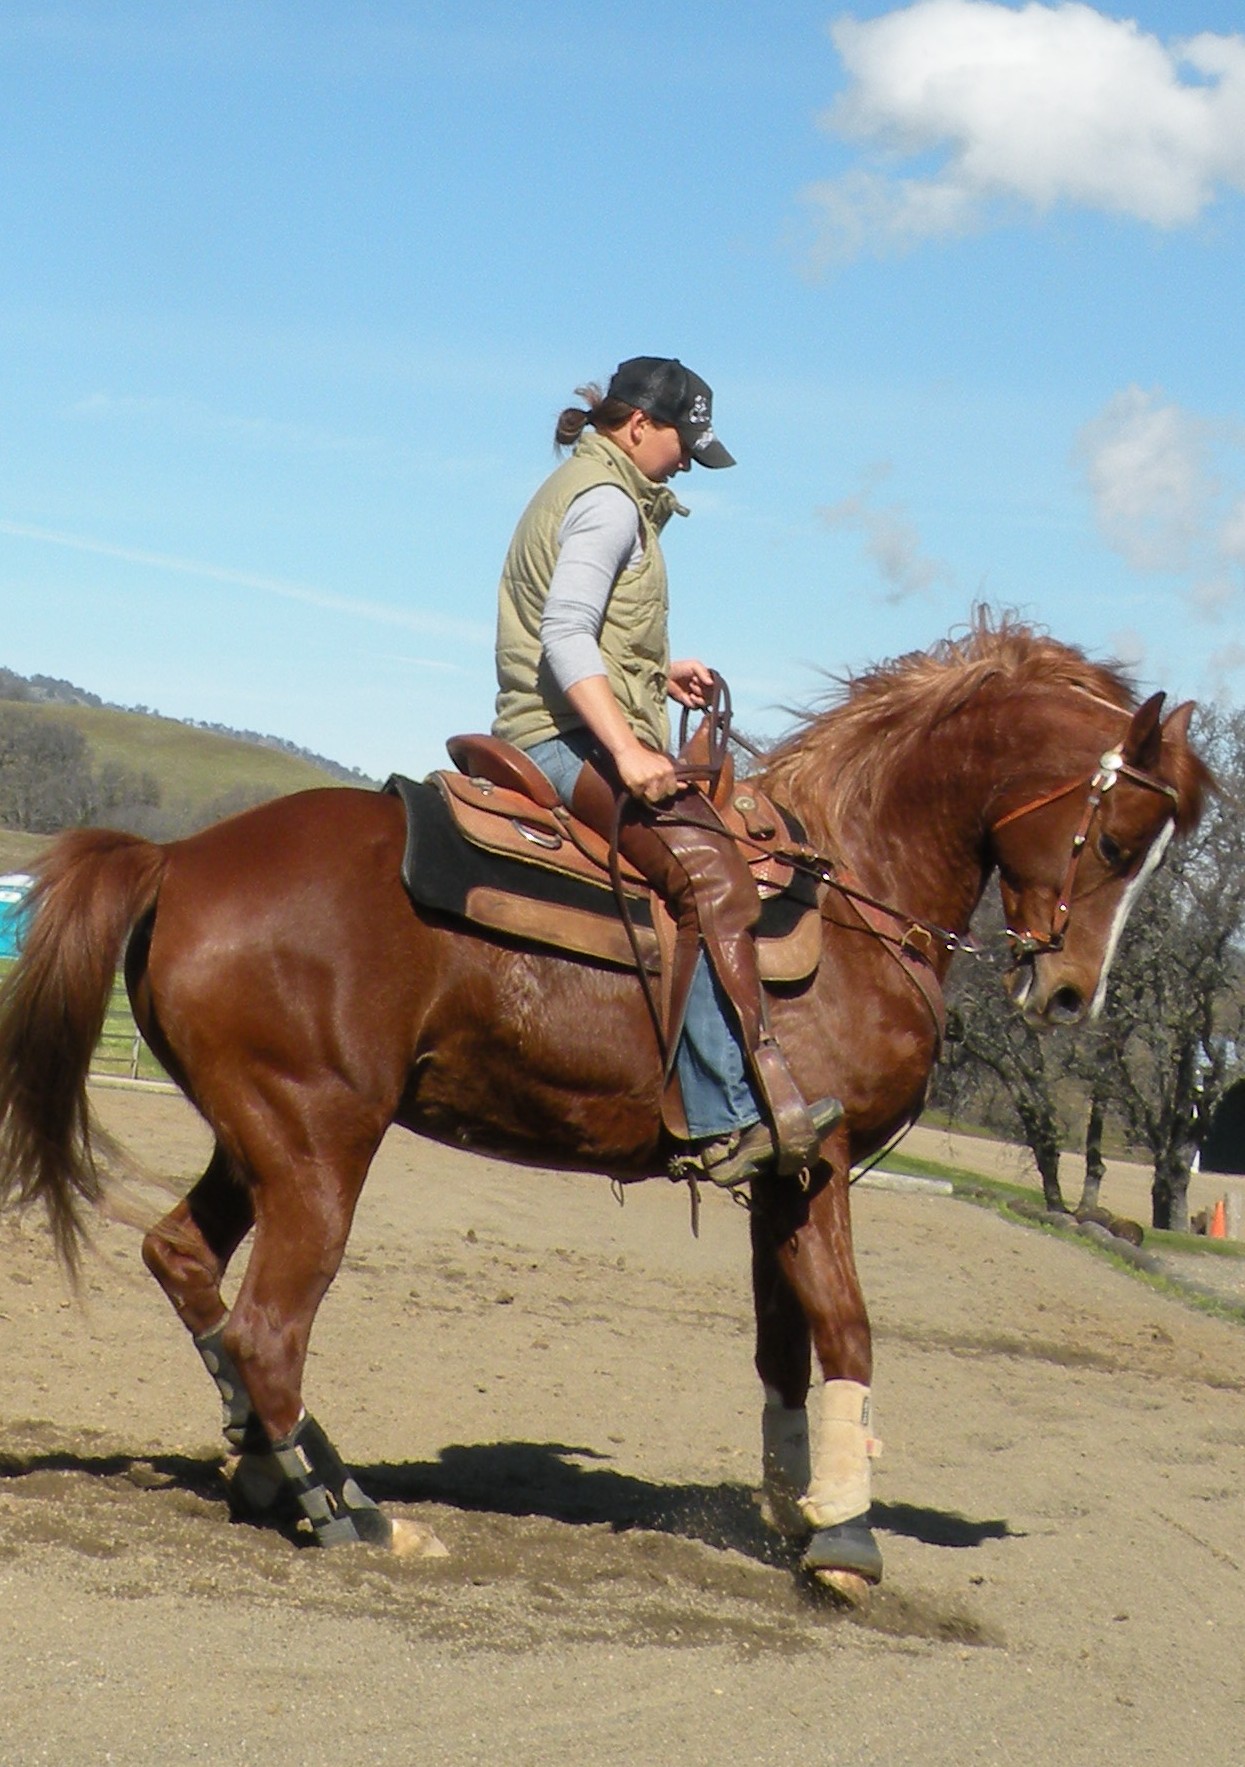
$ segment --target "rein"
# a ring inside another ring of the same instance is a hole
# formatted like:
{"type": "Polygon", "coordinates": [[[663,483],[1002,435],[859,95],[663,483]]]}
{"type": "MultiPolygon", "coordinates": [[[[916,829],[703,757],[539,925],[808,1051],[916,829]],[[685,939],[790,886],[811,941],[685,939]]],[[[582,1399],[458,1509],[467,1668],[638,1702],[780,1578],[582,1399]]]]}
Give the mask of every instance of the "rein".
{"type": "MultiPolygon", "coordinates": [[[[806,845],[798,848],[762,848],[756,844],[755,851],[771,851],[774,857],[809,875],[857,903],[908,925],[903,933],[890,941],[917,958],[927,958],[929,944],[939,945],[949,953],[963,950],[977,956],[983,955],[977,946],[963,935],[888,904],[836,875],[835,863],[806,845]],[[921,935],[927,943],[925,950],[913,935],[921,935]]],[[[711,796],[732,741],[756,758],[764,759],[763,750],[733,731],[730,692],[726,681],[713,670],[713,687],[706,716],[709,727],[709,763],[703,768],[676,762],[676,772],[682,780],[709,779],[711,796]]],[[[686,739],[689,713],[685,706],[681,719],[680,747],[686,739]]],[[[888,936],[870,920],[866,923],[881,940],[888,936]]],[[[753,845],[746,836],[734,835],[737,846],[753,845]]]]}
{"type": "MultiPolygon", "coordinates": [[[[1001,829],[1088,786],[1086,802],[1072,844],[1047,935],[1007,928],[1003,934],[1014,964],[1063,949],[1077,876],[1089,834],[1105,795],[1122,779],[1180,802],[1173,785],[1125,760],[1119,747],[1104,752],[1094,772],[1074,779],[1014,808],[987,827],[992,840],[1001,829]]],[[[879,899],[840,876],[837,862],[808,846],[763,849],[745,835],[729,834],[738,846],[769,852],[870,913],[861,916],[867,929],[884,944],[893,947],[899,961],[928,962],[933,946],[952,954],[962,951],[980,961],[995,962],[994,956],[970,937],[879,899]],[[890,935],[876,922],[879,915],[896,922],[896,932],[890,935]]],[[[712,795],[732,742],[762,762],[766,751],[733,731],[730,692],[725,680],[714,670],[712,690],[704,713],[708,729],[708,759],[705,764],[675,763],[680,780],[706,782],[712,795]]],[[[617,846],[618,829],[625,799],[619,796],[611,844],[611,873],[623,920],[636,960],[636,966],[664,1056],[664,1032],[660,1010],[643,963],[622,887],[617,846]]],[[[680,748],[686,742],[690,709],[684,706],[680,730],[680,748]]],[[[939,1019],[915,971],[908,973],[939,1019]]],[[[1115,713],[1127,715],[1121,708],[1103,700],[1115,713]]]]}
{"type": "MultiPolygon", "coordinates": [[[[1073,779],[1013,809],[988,826],[992,838],[1000,829],[1071,794],[1084,785],[1089,787],[1085,808],[1073,839],[1049,934],[1044,937],[1007,928],[1004,935],[1014,963],[1063,948],[1071,913],[1071,903],[1079,865],[1095,817],[1105,796],[1121,778],[1167,797],[1178,806],[1179,794],[1172,784],[1125,761],[1119,748],[1105,751],[1093,773],[1073,779]]],[[[928,955],[910,937],[915,931],[950,953],[962,951],[980,961],[993,962],[991,954],[970,938],[911,914],[855,888],[834,875],[834,862],[806,849],[804,853],[785,851],[780,856],[798,868],[805,869],[844,896],[896,920],[908,922],[908,930],[891,941],[912,956],[928,955]]],[[[732,740],[758,760],[765,761],[765,751],[742,736],[732,735],[732,740]]],[[[1118,715],[1128,716],[1124,709],[1084,688],[1079,690],[1118,715]]],[[[874,924],[870,927],[880,939],[886,936],[874,924]]]]}

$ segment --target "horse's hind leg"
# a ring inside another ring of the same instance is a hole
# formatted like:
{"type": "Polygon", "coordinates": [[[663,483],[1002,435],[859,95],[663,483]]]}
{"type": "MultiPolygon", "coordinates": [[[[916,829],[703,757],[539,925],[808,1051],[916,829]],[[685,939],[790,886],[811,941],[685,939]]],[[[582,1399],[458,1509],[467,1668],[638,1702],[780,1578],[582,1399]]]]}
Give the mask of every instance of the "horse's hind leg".
{"type": "MultiPolygon", "coordinates": [[[[255,1220],[249,1188],[235,1173],[224,1150],[218,1145],[205,1173],[185,1199],[150,1229],[143,1241],[143,1260],[179,1313],[222,1397],[224,1434],[242,1456],[267,1454],[267,1444],[253,1412],[245,1386],[223,1345],[223,1329],[229,1312],[219,1287],[229,1261],[255,1220]]],[[[268,1489],[271,1503],[271,1480],[254,1480],[256,1507],[267,1507],[259,1501],[261,1489],[268,1489]]],[[[230,1489],[234,1500],[244,1497],[246,1478],[230,1489]]]]}
{"type": "Polygon", "coordinates": [[[783,1532],[810,1535],[803,1564],[852,1600],[864,1593],[858,1584],[880,1581],[883,1563],[869,1524],[871,1493],[870,1457],[877,1450],[870,1433],[871,1334],[852,1249],[846,1168],[806,1195],[795,1182],[754,1188],[753,1265],[757,1318],[757,1368],[766,1389],[764,1444],[767,1509],[783,1532]],[[823,1375],[810,1435],[805,1409],[810,1369],[810,1341],[823,1375]]]}
{"type": "Polygon", "coordinates": [[[219,1287],[229,1261],[254,1221],[250,1192],[234,1173],[223,1149],[218,1145],[204,1175],[185,1198],[145,1235],[142,1250],[145,1263],[179,1313],[221,1393],[226,1437],[240,1449],[247,1434],[251,1413],[246,1391],[223,1349],[222,1338],[227,1309],[219,1287]]]}
{"type": "Polygon", "coordinates": [[[312,1326],[319,1306],[340,1265],[358,1197],[385,1121],[362,1122],[352,1101],[301,1093],[281,1108],[278,1095],[235,1116],[230,1128],[248,1172],[255,1211],[255,1239],[235,1303],[216,1340],[229,1386],[239,1382],[249,1401],[234,1479],[235,1506],[282,1519],[296,1518],[321,1546],[360,1541],[435,1555],[445,1550],[411,1524],[393,1524],[350,1475],[322,1428],[302,1407],[302,1380],[312,1326]],[[315,1154],[308,1150],[308,1125],[316,1123],[315,1154]]]}
{"type": "Polygon", "coordinates": [[[307,1523],[321,1545],[362,1539],[392,1545],[393,1525],[352,1480],[322,1429],[301,1408],[301,1381],[311,1326],[318,1306],[338,1267],[370,1154],[356,1163],[356,1175],[343,1185],[335,1174],[303,1172],[297,1180],[287,1164],[275,1184],[242,1180],[235,1161],[218,1145],[206,1172],[186,1198],[146,1234],[143,1259],[180,1314],[221,1394],[225,1435],[234,1453],[228,1467],[229,1498],[235,1515],[244,1519],[307,1523]],[[255,1245],[232,1312],[228,1310],[219,1286],[229,1261],[253,1223],[257,1226],[255,1245]]]}
{"type": "Polygon", "coordinates": [[[196,1340],[220,1328],[228,1312],[219,1287],[227,1265],[254,1221],[250,1190],[234,1175],[223,1149],[217,1146],[205,1173],[187,1196],[146,1234],[142,1249],[144,1261],[196,1340]]]}

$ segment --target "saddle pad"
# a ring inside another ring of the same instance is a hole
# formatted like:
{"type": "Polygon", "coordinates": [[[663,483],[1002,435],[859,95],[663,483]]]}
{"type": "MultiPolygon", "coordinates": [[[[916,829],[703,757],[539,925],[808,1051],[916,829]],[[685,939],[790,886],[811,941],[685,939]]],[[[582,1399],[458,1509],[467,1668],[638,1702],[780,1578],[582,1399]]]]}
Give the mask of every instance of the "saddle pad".
{"type": "MultiPolygon", "coordinates": [[[[415,905],[466,920],[488,930],[632,971],[636,964],[609,880],[598,868],[579,869],[585,858],[568,839],[558,849],[532,844],[521,834],[522,858],[504,845],[511,837],[498,831],[512,819],[493,813],[488,819],[498,846],[483,846],[465,837],[445,797],[444,782],[458,777],[438,774],[422,784],[394,774],[382,789],[402,800],[407,814],[407,837],[401,878],[415,905]],[[575,870],[558,867],[568,850],[577,862],[575,870]]],[[[786,892],[763,897],[761,920],[756,932],[762,980],[781,983],[802,981],[815,970],[820,953],[819,886],[814,878],[797,873],[786,892]]],[[[656,974],[661,964],[650,891],[639,879],[627,892],[629,909],[645,966],[656,974]]],[[[518,798],[521,824],[539,832],[548,813],[518,798]]],[[[802,831],[792,828],[792,839],[802,839],[802,831]]],[[[513,796],[498,789],[497,798],[513,796]]]]}
{"type": "MultiPolygon", "coordinates": [[[[467,920],[495,931],[594,958],[614,966],[634,969],[634,958],[609,885],[556,870],[546,864],[525,863],[470,842],[462,835],[437,784],[393,775],[382,789],[401,798],[407,814],[407,837],[401,878],[412,900],[421,907],[467,920]]],[[[658,958],[648,895],[631,901],[632,916],[647,966],[657,968],[658,958]]]]}

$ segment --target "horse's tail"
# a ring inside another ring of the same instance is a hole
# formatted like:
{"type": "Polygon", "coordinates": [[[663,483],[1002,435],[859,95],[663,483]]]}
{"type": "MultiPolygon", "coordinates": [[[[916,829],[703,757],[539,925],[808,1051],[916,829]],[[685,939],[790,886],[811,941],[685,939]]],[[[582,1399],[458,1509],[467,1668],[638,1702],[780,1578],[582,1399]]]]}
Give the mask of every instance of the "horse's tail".
{"type": "Polygon", "coordinates": [[[0,1206],[44,1203],[60,1255],[71,1270],[77,1266],[83,1232],[83,1205],[98,1203],[103,1185],[92,1150],[87,1081],[90,1060],[102,1030],[121,953],[132,926],[154,900],[167,859],[166,849],[130,835],[104,830],[78,830],[62,836],[37,864],[30,917],[21,955],[0,991],[0,1206]]]}

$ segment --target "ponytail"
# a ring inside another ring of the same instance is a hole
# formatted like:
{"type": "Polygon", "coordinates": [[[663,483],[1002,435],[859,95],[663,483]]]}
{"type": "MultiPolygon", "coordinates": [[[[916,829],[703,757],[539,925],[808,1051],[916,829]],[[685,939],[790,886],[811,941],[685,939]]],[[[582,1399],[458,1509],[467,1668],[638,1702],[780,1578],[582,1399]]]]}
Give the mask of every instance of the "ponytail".
{"type": "Polygon", "coordinates": [[[598,385],[591,383],[576,389],[576,396],[586,401],[588,409],[572,406],[565,408],[559,415],[555,428],[554,444],[556,449],[571,447],[579,441],[586,427],[590,425],[600,431],[610,431],[620,428],[629,418],[634,408],[623,401],[606,396],[598,385]]]}

